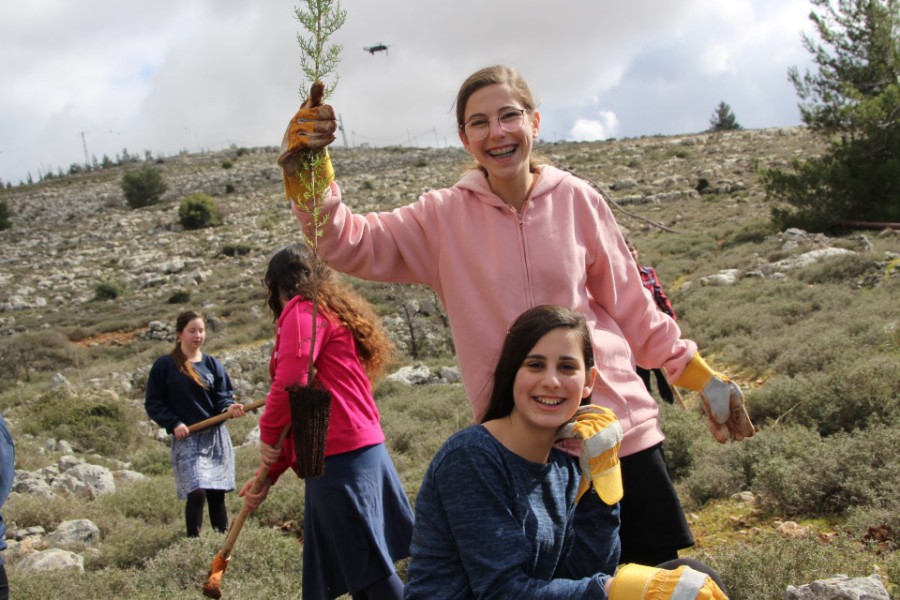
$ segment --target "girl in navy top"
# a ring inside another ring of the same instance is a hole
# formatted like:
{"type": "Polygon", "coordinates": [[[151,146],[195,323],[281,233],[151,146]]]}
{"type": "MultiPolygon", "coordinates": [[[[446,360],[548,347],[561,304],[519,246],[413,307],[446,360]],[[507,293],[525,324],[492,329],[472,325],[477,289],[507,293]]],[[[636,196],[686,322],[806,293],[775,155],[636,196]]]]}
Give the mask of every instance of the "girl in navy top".
{"type": "Polygon", "coordinates": [[[243,406],[234,402],[232,384],[221,362],[200,350],[205,340],[205,326],[203,318],[191,310],[178,315],[176,322],[176,344],[171,353],[157,359],[150,370],[145,395],[145,408],[150,418],[174,437],[171,448],[171,463],[176,479],[176,489],[179,499],[186,499],[185,517],[188,537],[199,537],[203,516],[204,504],[208,504],[211,525],[220,532],[226,532],[228,523],[225,493],[235,488],[233,443],[223,422],[191,434],[188,426],[227,411],[234,417],[244,416],[243,406]]]}

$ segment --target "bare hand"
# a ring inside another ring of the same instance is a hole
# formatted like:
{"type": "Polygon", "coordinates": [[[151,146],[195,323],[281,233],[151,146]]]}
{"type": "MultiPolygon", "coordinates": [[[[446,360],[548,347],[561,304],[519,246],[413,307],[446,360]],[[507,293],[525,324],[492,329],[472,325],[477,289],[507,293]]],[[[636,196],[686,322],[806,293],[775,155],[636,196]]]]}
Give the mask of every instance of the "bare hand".
{"type": "Polygon", "coordinates": [[[270,468],[278,459],[281,453],[281,449],[269,445],[261,441],[260,446],[260,462],[263,467],[270,468]]]}
{"type": "Polygon", "coordinates": [[[267,497],[271,484],[268,478],[263,481],[260,489],[257,493],[253,493],[252,489],[256,479],[254,476],[246,482],[237,495],[245,499],[245,504],[251,511],[255,511],[267,497]]]}
{"type": "Polygon", "coordinates": [[[175,427],[173,431],[174,436],[178,440],[182,440],[186,438],[191,434],[187,426],[181,423],[175,427]]]}
{"type": "Polygon", "coordinates": [[[244,416],[246,415],[243,404],[237,403],[233,403],[227,407],[227,412],[229,412],[231,418],[236,418],[244,416]]]}

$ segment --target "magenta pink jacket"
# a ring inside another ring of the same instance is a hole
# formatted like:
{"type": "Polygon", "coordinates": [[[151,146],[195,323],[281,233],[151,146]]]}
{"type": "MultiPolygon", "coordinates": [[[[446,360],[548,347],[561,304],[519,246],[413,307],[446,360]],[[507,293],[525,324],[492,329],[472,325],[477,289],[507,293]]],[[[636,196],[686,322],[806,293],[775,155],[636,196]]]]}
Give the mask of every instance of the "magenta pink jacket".
{"type": "Polygon", "coordinates": [[[443,303],[449,319],[463,381],[476,421],[484,413],[489,397],[492,373],[507,328],[522,311],[540,304],[558,304],[583,312],[592,330],[599,376],[592,401],[615,411],[625,432],[620,454],[626,456],[664,440],[657,423],[658,407],[635,372],[635,361],[647,368],[666,367],[671,379],[676,379],[697,349],[693,342],[680,339],[680,330],[675,321],[659,312],[645,288],[613,215],[601,195],[583,181],[554,167],[544,165],[520,214],[492,192],[482,171],[470,171],[453,188],[430,191],[411,204],[388,212],[356,215],[342,202],[339,187],[333,183],[322,204],[326,219],[324,236],[319,239],[319,254],[335,269],[364,279],[425,284],[434,289],[443,303]]]}
{"type": "MultiPolygon", "coordinates": [[[[372,396],[370,383],[359,359],[352,333],[345,327],[333,322],[319,311],[314,354],[317,380],[331,393],[332,404],[326,441],[326,456],[340,454],[382,442],[386,439],[380,425],[380,416],[372,396]]],[[[295,383],[306,384],[307,379],[312,321],[312,303],[298,296],[288,302],[277,322],[275,342],[270,362],[271,385],[263,414],[260,418],[260,439],[271,446],[275,445],[283,428],[291,421],[289,399],[285,388],[295,383]]],[[[288,437],[278,462],[270,468],[269,479],[274,483],[284,470],[295,465],[293,444],[288,437]]]]}

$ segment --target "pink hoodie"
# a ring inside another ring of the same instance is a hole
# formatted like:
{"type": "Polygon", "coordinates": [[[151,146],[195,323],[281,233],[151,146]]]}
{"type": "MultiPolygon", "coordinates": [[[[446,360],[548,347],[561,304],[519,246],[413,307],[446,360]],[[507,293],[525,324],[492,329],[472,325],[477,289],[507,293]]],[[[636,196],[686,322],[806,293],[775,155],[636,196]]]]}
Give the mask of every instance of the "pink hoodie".
{"type": "Polygon", "coordinates": [[[434,289],[443,303],[449,319],[463,381],[476,421],[483,414],[489,398],[492,373],[507,328],[522,311],[540,304],[559,304],[583,312],[592,328],[597,365],[600,373],[591,401],[615,411],[625,432],[620,454],[626,456],[664,440],[657,423],[658,407],[635,372],[635,361],[646,368],[666,367],[671,379],[676,379],[697,349],[693,342],[681,339],[678,324],[658,310],[646,289],[608,205],[586,182],[551,166],[543,166],[520,214],[492,192],[484,174],[477,170],[468,173],[452,188],[428,192],[413,203],[390,212],[356,215],[341,201],[340,188],[333,183],[322,205],[327,217],[324,236],[319,239],[319,254],[335,269],[364,279],[424,284],[434,289]]]}

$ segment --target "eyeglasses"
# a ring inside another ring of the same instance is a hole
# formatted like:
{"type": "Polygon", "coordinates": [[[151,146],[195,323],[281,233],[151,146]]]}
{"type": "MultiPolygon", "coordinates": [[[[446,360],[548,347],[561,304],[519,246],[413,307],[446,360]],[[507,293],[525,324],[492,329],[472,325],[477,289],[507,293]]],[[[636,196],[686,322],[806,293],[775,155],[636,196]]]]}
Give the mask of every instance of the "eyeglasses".
{"type": "MultiPolygon", "coordinates": [[[[490,118],[478,115],[465,122],[461,127],[469,140],[473,142],[480,141],[487,137],[490,131],[490,122],[493,117],[490,118]]],[[[510,133],[520,130],[524,121],[524,114],[527,109],[506,109],[496,117],[498,123],[503,131],[510,133]]]]}

